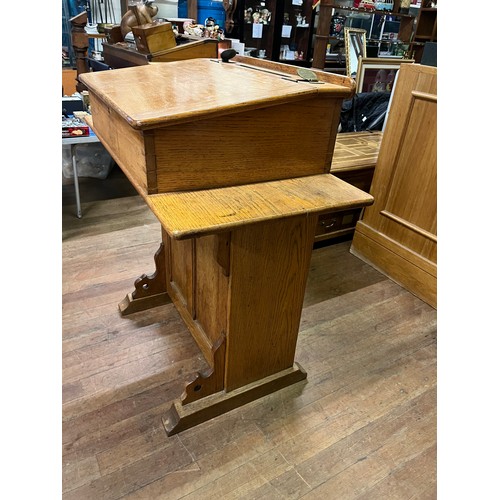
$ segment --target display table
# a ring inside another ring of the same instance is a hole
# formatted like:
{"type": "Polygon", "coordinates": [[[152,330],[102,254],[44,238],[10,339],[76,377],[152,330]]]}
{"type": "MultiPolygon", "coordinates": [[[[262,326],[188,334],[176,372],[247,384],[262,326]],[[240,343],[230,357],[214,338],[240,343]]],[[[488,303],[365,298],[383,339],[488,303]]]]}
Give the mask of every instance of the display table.
{"type": "Polygon", "coordinates": [[[352,172],[367,169],[373,171],[377,161],[383,134],[381,131],[362,131],[360,132],[354,132],[340,133],[337,135],[335,149],[331,166],[331,173],[338,176],[345,172],[352,172]]]}
{"type": "Polygon", "coordinates": [[[172,301],[192,334],[209,365],[209,371],[195,374],[163,420],[169,436],[262,396],[304,379],[307,373],[294,360],[303,300],[318,217],[322,213],[365,206],[374,202],[370,195],[329,174],[342,101],[355,92],[352,79],[317,71],[320,83],[305,82],[297,76],[295,67],[238,56],[229,62],[198,59],[81,75],[82,80],[89,90],[94,131],[162,224],[162,242],[155,256],[156,270],[152,275],[143,275],[136,280],[134,288],[118,306],[123,316],[172,301]]]}
{"type": "Polygon", "coordinates": [[[98,138],[95,134],[91,128],[88,136],[74,137],[62,138],[62,145],[70,145],[71,151],[70,151],[72,162],[74,182],[76,202],[77,217],[81,219],[82,215],[79,188],[78,171],[77,167],[76,150],[76,146],[82,144],[99,142],[98,138]]]}

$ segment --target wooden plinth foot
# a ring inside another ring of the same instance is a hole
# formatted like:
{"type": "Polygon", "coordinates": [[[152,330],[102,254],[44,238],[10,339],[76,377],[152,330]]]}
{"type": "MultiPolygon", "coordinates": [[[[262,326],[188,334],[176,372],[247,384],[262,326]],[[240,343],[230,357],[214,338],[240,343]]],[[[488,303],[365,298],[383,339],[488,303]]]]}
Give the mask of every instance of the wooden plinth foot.
{"type": "Polygon", "coordinates": [[[133,298],[133,293],[128,293],[127,296],[117,305],[122,316],[145,310],[172,302],[170,296],[165,292],[151,296],[140,298],[133,298]]]}
{"type": "Polygon", "coordinates": [[[182,406],[180,401],[175,402],[162,420],[168,436],[176,434],[262,397],[305,379],[308,375],[298,363],[294,363],[294,366],[253,383],[227,393],[223,391],[182,406]]]}

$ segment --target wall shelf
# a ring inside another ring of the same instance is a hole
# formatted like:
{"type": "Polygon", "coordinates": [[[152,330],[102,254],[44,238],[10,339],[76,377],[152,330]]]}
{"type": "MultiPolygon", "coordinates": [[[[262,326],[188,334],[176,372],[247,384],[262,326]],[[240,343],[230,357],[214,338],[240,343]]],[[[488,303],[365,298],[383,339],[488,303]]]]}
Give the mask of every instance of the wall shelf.
{"type": "Polygon", "coordinates": [[[367,33],[367,42],[377,46],[375,50],[379,51],[381,45],[398,41],[404,44],[410,45],[412,41],[416,23],[416,16],[411,13],[403,13],[385,10],[373,10],[340,5],[332,1],[324,0],[320,4],[313,45],[312,66],[319,69],[324,69],[328,59],[327,54],[328,44],[332,41],[338,41],[334,48],[336,52],[343,49],[344,38],[331,35],[331,22],[334,15],[339,14],[346,17],[346,27],[366,29],[367,33]],[[396,33],[395,38],[385,38],[383,33],[396,33]],[[368,29],[362,24],[369,20],[368,29]],[[388,26],[389,22],[398,24],[388,26]]]}
{"type": "Polygon", "coordinates": [[[417,19],[414,37],[410,46],[410,50],[413,55],[412,56],[417,63],[420,62],[423,54],[425,42],[437,42],[437,8],[420,8],[417,19]]]}
{"type": "Polygon", "coordinates": [[[300,5],[294,3],[290,0],[267,0],[264,6],[257,6],[255,1],[245,0],[239,5],[240,11],[241,41],[245,44],[245,48],[252,47],[251,56],[257,56],[259,50],[265,50],[266,58],[275,61],[302,66],[310,66],[309,55],[311,51],[311,44],[313,21],[312,0],[303,0],[300,5]],[[262,33],[258,36],[260,30],[255,30],[255,24],[247,21],[252,19],[257,8],[261,13],[263,9],[270,11],[270,21],[262,26],[262,33]]]}

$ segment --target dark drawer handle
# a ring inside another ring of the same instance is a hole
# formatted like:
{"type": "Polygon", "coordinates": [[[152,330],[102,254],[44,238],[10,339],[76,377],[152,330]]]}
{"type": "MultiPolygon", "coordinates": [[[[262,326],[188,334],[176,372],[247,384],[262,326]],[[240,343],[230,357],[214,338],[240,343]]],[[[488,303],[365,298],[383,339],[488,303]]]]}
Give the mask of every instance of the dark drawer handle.
{"type": "Polygon", "coordinates": [[[332,219],[334,220],[330,223],[328,224],[327,225],[325,221],[322,221],[320,224],[326,229],[328,229],[334,227],[336,222],[336,219],[332,219]]]}

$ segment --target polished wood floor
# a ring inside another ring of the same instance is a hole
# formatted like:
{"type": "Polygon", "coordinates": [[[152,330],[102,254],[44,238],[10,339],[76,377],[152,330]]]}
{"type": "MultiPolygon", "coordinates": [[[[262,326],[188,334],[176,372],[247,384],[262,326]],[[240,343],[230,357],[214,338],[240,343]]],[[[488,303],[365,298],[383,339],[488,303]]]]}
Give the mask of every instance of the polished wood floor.
{"type": "Polygon", "coordinates": [[[83,219],[76,219],[72,183],[63,184],[62,249],[63,306],[62,317],[63,414],[62,431],[62,491],[64,500],[159,499],[333,499],[394,500],[436,498],[436,311],[349,253],[349,240],[314,249],[301,323],[296,358],[308,373],[307,380],[169,438],[160,423],[162,414],[181,393],[189,376],[207,365],[172,304],[121,318],[116,306],[132,288],[135,278],[154,271],[153,256],[160,242],[160,225],[141,199],[135,195],[117,170],[106,180],[81,182],[83,219]]]}

